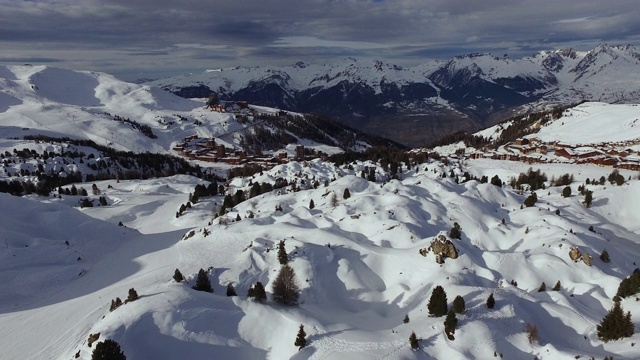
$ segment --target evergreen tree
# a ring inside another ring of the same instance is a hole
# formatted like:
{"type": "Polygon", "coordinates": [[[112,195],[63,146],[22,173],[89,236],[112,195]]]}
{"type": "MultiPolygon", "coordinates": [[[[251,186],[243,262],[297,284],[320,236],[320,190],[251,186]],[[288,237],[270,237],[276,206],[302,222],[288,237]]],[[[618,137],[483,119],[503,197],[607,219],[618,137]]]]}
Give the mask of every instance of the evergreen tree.
{"type": "Polygon", "coordinates": [[[571,193],[571,188],[568,186],[567,186],[563,189],[562,194],[562,196],[566,198],[569,197],[570,197],[571,193]]]}
{"type": "Polygon", "coordinates": [[[605,262],[603,263],[608,263],[610,262],[610,258],[609,254],[606,249],[601,253],[600,257],[601,261],[605,262]]]}
{"type": "Polygon", "coordinates": [[[338,200],[336,195],[335,192],[331,194],[330,201],[332,207],[336,207],[338,204],[338,200]]]}
{"type": "Polygon", "coordinates": [[[447,298],[446,293],[442,287],[443,286],[437,285],[434,289],[427,305],[428,309],[430,315],[436,317],[444,316],[447,312],[447,298]]]}
{"type": "Polygon", "coordinates": [[[622,280],[618,288],[616,295],[620,297],[627,297],[632,295],[640,291],[640,271],[636,269],[631,276],[626,278],[622,280]]]}
{"type": "Polygon", "coordinates": [[[135,289],[134,288],[130,288],[128,292],[127,302],[131,302],[136,300],[140,298],[139,297],[135,289]]]}
{"type": "Polygon", "coordinates": [[[410,318],[409,318],[408,314],[406,314],[403,320],[403,323],[406,324],[410,322],[410,318]]]}
{"type": "Polygon", "coordinates": [[[272,286],[273,300],[281,304],[289,306],[297,305],[299,297],[299,288],[296,279],[294,270],[288,265],[283,265],[272,286]]]}
{"type": "Polygon", "coordinates": [[[457,325],[457,319],[454,311],[450,310],[447,314],[445,321],[444,320],[445,333],[449,336],[453,335],[455,333],[455,329],[457,325]]]}
{"type": "Polygon", "coordinates": [[[314,209],[315,205],[313,199],[311,199],[309,203],[309,209],[314,209]]]}
{"type": "Polygon", "coordinates": [[[461,237],[461,229],[460,225],[456,222],[455,221],[453,227],[450,231],[449,236],[453,239],[460,239],[461,237]]]}
{"type": "MultiPolygon", "coordinates": [[[[491,179],[490,183],[493,185],[500,187],[502,187],[503,183],[501,179],[500,179],[498,175],[494,175],[491,179]]],[[[485,181],[486,183],[486,180],[485,181]]]]}
{"type": "Polygon", "coordinates": [[[288,264],[288,256],[286,252],[284,240],[280,240],[279,244],[278,245],[278,255],[277,253],[278,260],[281,265],[285,265],[288,264]]]}
{"type": "Polygon", "coordinates": [[[111,312],[115,310],[122,305],[122,301],[118,296],[115,300],[112,300],[111,304],[110,309],[109,311],[111,312]]]}
{"type": "Polygon", "coordinates": [[[196,285],[192,288],[198,291],[203,291],[212,293],[213,291],[210,281],[207,274],[204,269],[200,269],[198,275],[197,274],[196,285]]]}
{"type": "Polygon", "coordinates": [[[487,299],[486,304],[487,308],[492,309],[495,307],[495,300],[493,292],[492,292],[487,299]]]}
{"type": "Polygon", "coordinates": [[[539,287],[538,292],[542,292],[546,291],[546,286],[545,282],[542,282],[541,286],[539,287]]]}
{"type": "Polygon", "coordinates": [[[115,341],[107,339],[105,341],[97,343],[92,355],[91,360],[126,360],[126,357],[121,349],[119,344],[115,341]]]}
{"type": "Polygon", "coordinates": [[[597,326],[597,337],[606,342],[632,336],[635,330],[633,322],[631,320],[631,315],[629,311],[626,316],[619,302],[615,302],[613,307],[597,326]]]}
{"type": "Polygon", "coordinates": [[[260,302],[264,302],[266,299],[266,292],[264,287],[262,283],[261,282],[257,282],[254,286],[249,289],[248,293],[248,297],[252,298],[256,301],[260,302]]]}
{"type": "Polygon", "coordinates": [[[561,289],[561,283],[559,279],[552,289],[554,291],[560,291],[561,289]]]}
{"type": "Polygon", "coordinates": [[[298,331],[296,339],[294,343],[294,345],[298,347],[299,351],[300,350],[306,346],[306,333],[305,333],[303,325],[301,324],[298,331]]]}
{"type": "Polygon", "coordinates": [[[345,200],[349,198],[350,198],[351,195],[349,189],[347,188],[345,188],[343,195],[343,197],[345,200]]]}
{"type": "Polygon", "coordinates": [[[415,332],[412,332],[409,338],[410,345],[412,349],[418,349],[419,347],[419,342],[415,332]]]}
{"type": "Polygon", "coordinates": [[[453,311],[458,314],[463,314],[466,310],[466,305],[463,297],[459,295],[454,299],[453,304],[453,311]]]}
{"type": "Polygon", "coordinates": [[[261,282],[257,282],[255,285],[254,290],[254,298],[256,301],[263,302],[267,299],[265,288],[261,282]]]}
{"type": "Polygon", "coordinates": [[[179,270],[180,269],[176,269],[174,273],[173,278],[176,282],[181,282],[185,279],[184,278],[182,274],[179,270]]]}
{"type": "Polygon", "coordinates": [[[587,190],[585,192],[585,198],[584,203],[585,207],[589,208],[592,202],[593,197],[592,192],[593,191],[587,190]]]}
{"type": "Polygon", "coordinates": [[[535,192],[525,199],[524,204],[527,207],[532,207],[537,201],[537,196],[535,192]]]}
{"type": "Polygon", "coordinates": [[[241,218],[239,213],[238,213],[235,220],[237,221],[241,221],[241,218]]]}
{"type": "Polygon", "coordinates": [[[226,292],[226,296],[230,297],[233,296],[237,296],[237,295],[236,291],[232,283],[229,283],[227,286],[226,292]]]}

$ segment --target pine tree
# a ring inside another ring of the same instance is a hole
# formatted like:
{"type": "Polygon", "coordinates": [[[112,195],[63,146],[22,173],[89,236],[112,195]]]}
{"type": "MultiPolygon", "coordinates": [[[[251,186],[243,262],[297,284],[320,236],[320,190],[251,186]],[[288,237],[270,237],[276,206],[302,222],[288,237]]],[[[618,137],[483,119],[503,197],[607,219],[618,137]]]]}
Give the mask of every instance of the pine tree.
{"type": "Polygon", "coordinates": [[[430,315],[436,317],[444,316],[447,312],[447,300],[446,293],[442,287],[443,286],[437,285],[434,289],[427,305],[428,309],[430,315]]]}
{"type": "Polygon", "coordinates": [[[456,222],[455,221],[453,227],[450,231],[449,236],[453,239],[460,239],[461,237],[461,229],[460,225],[456,222]]]}
{"type": "Polygon", "coordinates": [[[283,265],[272,286],[273,300],[281,304],[289,306],[297,305],[299,297],[299,288],[296,279],[294,270],[288,265],[283,265]]]}
{"type": "Polygon", "coordinates": [[[202,269],[200,269],[198,275],[197,274],[196,285],[192,288],[198,291],[203,291],[212,293],[213,291],[210,281],[206,272],[202,269]]]}
{"type": "Polygon", "coordinates": [[[140,298],[139,297],[135,289],[134,288],[130,288],[128,292],[127,302],[131,302],[136,300],[140,298]]]}
{"type": "Polygon", "coordinates": [[[636,269],[631,276],[626,278],[622,280],[618,288],[616,295],[620,297],[627,297],[632,295],[640,291],[640,271],[636,269]]]}
{"type": "Polygon", "coordinates": [[[412,349],[418,349],[419,347],[419,342],[415,332],[412,332],[409,338],[410,345],[412,349]]]}
{"type": "Polygon", "coordinates": [[[314,209],[315,205],[313,199],[311,199],[309,203],[309,209],[314,209]]]}
{"type": "Polygon", "coordinates": [[[561,283],[559,279],[552,289],[554,291],[560,291],[561,289],[561,283]]]}
{"type": "Polygon", "coordinates": [[[112,300],[111,304],[110,309],[109,311],[111,312],[115,310],[122,305],[122,301],[118,296],[115,300],[112,300]]]}
{"type": "Polygon", "coordinates": [[[92,355],[91,360],[126,360],[126,357],[121,349],[119,344],[115,341],[107,339],[105,341],[97,343],[92,355]]]}
{"type": "Polygon", "coordinates": [[[450,310],[447,314],[446,318],[444,322],[445,332],[449,337],[455,333],[455,329],[457,325],[457,319],[454,311],[450,310]]]}
{"type": "Polygon", "coordinates": [[[177,282],[181,282],[185,279],[184,278],[181,272],[176,267],[175,273],[174,271],[173,279],[177,282]]]}
{"type": "Polygon", "coordinates": [[[252,298],[256,301],[260,302],[264,302],[266,299],[266,292],[264,287],[262,283],[261,282],[257,282],[254,286],[249,289],[248,293],[248,297],[252,298]]]}
{"type": "Polygon", "coordinates": [[[631,316],[630,311],[625,315],[620,303],[621,302],[615,302],[613,307],[597,326],[597,337],[606,342],[632,336],[635,330],[633,322],[631,320],[631,316]]]}
{"type": "Polygon", "coordinates": [[[534,206],[537,201],[537,196],[535,192],[533,193],[525,199],[524,204],[526,207],[530,207],[534,206]]]}
{"type": "Polygon", "coordinates": [[[592,202],[593,198],[592,191],[588,190],[586,190],[585,193],[585,198],[584,203],[585,207],[589,208],[592,202]]]}
{"type": "Polygon", "coordinates": [[[453,304],[453,311],[458,314],[463,314],[466,310],[466,305],[463,297],[459,295],[454,299],[453,304]]]}
{"type": "Polygon", "coordinates": [[[237,295],[236,291],[232,283],[229,283],[227,286],[226,292],[226,296],[230,297],[233,296],[237,296],[237,295]]]}
{"type": "Polygon", "coordinates": [[[487,308],[492,309],[495,307],[495,300],[493,292],[492,292],[487,299],[486,304],[487,308]]]}
{"type": "Polygon", "coordinates": [[[600,257],[601,261],[605,262],[603,263],[608,263],[610,262],[610,258],[609,254],[606,249],[601,253],[600,257]]]}
{"type": "Polygon", "coordinates": [[[410,318],[409,318],[408,314],[406,314],[403,320],[403,323],[406,324],[410,322],[410,318]]]}
{"type": "Polygon", "coordinates": [[[336,207],[338,204],[338,200],[336,195],[334,191],[331,196],[330,201],[332,207],[336,207]]]}
{"type": "Polygon", "coordinates": [[[303,325],[301,324],[298,331],[296,339],[294,345],[298,347],[299,351],[300,350],[306,346],[306,333],[305,333],[303,325]]]}
{"type": "Polygon", "coordinates": [[[571,196],[571,188],[568,186],[567,186],[563,189],[562,194],[562,196],[566,198],[571,196]]]}
{"type": "Polygon", "coordinates": [[[542,292],[546,291],[546,286],[545,282],[542,282],[541,286],[539,287],[538,292],[542,292]]]}
{"type": "Polygon", "coordinates": [[[288,264],[288,256],[286,252],[284,240],[280,240],[279,244],[278,245],[278,251],[277,255],[279,263],[282,265],[284,265],[288,264]]]}
{"type": "Polygon", "coordinates": [[[349,198],[350,198],[351,195],[349,189],[347,188],[345,188],[343,195],[343,197],[345,200],[349,198]]]}

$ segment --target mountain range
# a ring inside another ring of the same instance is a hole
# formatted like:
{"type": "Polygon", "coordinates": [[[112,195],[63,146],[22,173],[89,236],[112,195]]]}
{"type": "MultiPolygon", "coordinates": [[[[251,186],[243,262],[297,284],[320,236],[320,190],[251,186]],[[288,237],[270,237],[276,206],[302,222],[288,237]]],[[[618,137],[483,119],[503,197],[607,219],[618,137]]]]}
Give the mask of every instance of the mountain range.
{"type": "Polygon", "coordinates": [[[586,100],[614,103],[632,103],[640,100],[640,51],[632,45],[616,46],[602,44],[589,51],[579,51],[569,48],[539,52],[529,57],[510,59],[508,55],[472,54],[458,56],[448,60],[433,60],[414,67],[402,67],[379,60],[361,60],[350,58],[328,64],[307,64],[300,62],[290,66],[233,67],[188,74],[147,82],[186,98],[208,97],[213,90],[223,99],[244,100],[257,104],[295,111],[328,115],[362,131],[384,136],[410,146],[420,146],[446,134],[461,130],[473,132],[515,115],[557,105],[566,105],[586,100]]]}

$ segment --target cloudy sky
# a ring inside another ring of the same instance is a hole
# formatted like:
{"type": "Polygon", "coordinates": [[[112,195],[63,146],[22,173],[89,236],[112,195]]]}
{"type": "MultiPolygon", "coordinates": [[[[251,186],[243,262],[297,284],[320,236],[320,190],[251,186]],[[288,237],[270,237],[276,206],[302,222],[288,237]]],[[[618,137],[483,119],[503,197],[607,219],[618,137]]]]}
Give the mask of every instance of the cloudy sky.
{"type": "Polygon", "coordinates": [[[636,0],[360,0],[39,0],[0,0],[0,64],[50,64],[73,69],[104,71],[127,80],[176,74],[206,69],[240,65],[289,65],[301,60],[307,62],[327,62],[349,56],[363,58],[375,57],[405,66],[419,64],[427,59],[442,58],[473,52],[508,53],[512,58],[530,55],[536,51],[566,47],[587,50],[602,42],[640,45],[640,6],[636,0]]]}

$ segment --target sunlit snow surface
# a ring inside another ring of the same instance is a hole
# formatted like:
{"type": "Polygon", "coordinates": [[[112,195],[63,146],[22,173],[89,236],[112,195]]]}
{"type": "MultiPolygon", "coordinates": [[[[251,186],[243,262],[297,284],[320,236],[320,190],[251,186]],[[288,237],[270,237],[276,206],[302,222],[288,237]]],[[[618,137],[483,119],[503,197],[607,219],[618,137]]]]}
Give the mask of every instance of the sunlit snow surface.
{"type": "MultiPolygon", "coordinates": [[[[458,184],[438,176],[447,169],[437,162],[404,172],[402,180],[371,183],[357,176],[366,164],[356,164],[352,170],[317,161],[282,165],[251,179],[260,182],[278,178],[317,179],[321,186],[290,193],[283,188],[245,201],[229,212],[226,226],[212,219],[212,210],[222,197],[206,198],[177,219],[174,214],[200,180],[186,176],[142,181],[96,182],[111,205],[79,210],[76,197],[49,198],[0,196],[3,205],[1,237],[7,242],[0,252],[0,269],[5,276],[0,299],[0,345],[8,358],[70,358],[80,349],[80,359],[90,359],[92,349],[85,344],[90,333],[117,340],[129,359],[207,358],[214,353],[221,358],[271,359],[488,358],[496,351],[508,358],[573,358],[577,355],[603,357],[637,358],[640,351],[630,345],[639,337],[604,344],[597,339],[595,327],[610,308],[620,280],[631,273],[640,254],[637,211],[640,181],[633,180],[622,186],[589,186],[594,192],[594,203],[588,210],[581,205],[582,196],[561,197],[561,187],[538,191],[539,202],[532,208],[519,209],[525,195],[474,181],[458,184]],[[269,300],[263,305],[246,299],[248,287],[260,280],[269,292],[279,267],[276,244],[283,239],[302,292],[299,307],[285,308],[269,300]],[[459,320],[454,342],[443,334],[443,318],[429,318],[426,305],[435,285],[443,285],[450,303],[458,295],[464,296],[468,311],[459,320]],[[454,221],[462,225],[462,240],[453,240],[461,255],[438,266],[432,252],[425,257],[419,254],[439,232],[448,232],[454,221]],[[209,269],[214,294],[191,290],[199,268],[209,269]],[[568,251],[574,245],[594,256],[593,267],[569,260],[568,251]],[[132,286],[142,297],[109,313],[110,300],[125,297],[132,286]],[[526,322],[536,324],[540,330],[540,343],[530,346],[523,331],[526,322]],[[309,346],[300,351],[293,345],[299,324],[304,324],[309,346]],[[421,350],[412,351],[407,341],[412,330],[421,338],[421,350]],[[188,278],[188,283],[176,284],[171,278],[176,267],[188,278]],[[562,291],[537,292],[542,281],[550,288],[560,280],[562,291]],[[226,284],[233,282],[239,297],[225,297],[226,284]],[[497,301],[495,309],[489,311],[484,303],[492,291],[497,301]],[[605,265],[597,256],[606,248],[613,262],[605,265]],[[342,199],[345,187],[350,189],[351,198],[342,199]],[[191,229],[196,233],[187,240],[181,240],[191,229]],[[334,208],[331,198],[335,192],[338,202],[334,208]],[[411,323],[401,322],[408,313],[411,323]]],[[[478,176],[498,174],[504,179],[527,169],[526,164],[480,160],[466,162],[465,169],[478,176]]],[[[605,176],[610,169],[586,166],[554,164],[540,168],[551,177],[570,172],[576,176],[573,192],[584,179],[605,176]]],[[[640,307],[633,297],[622,302],[623,308],[637,314],[640,307]]],[[[236,179],[230,187],[248,189],[248,180],[236,179]]]]}

